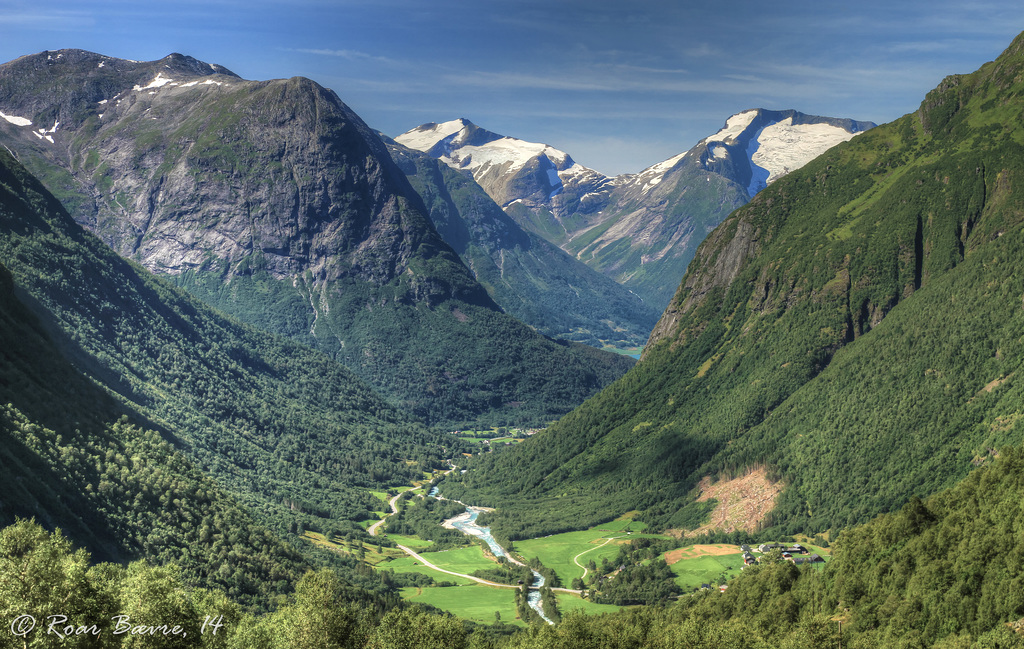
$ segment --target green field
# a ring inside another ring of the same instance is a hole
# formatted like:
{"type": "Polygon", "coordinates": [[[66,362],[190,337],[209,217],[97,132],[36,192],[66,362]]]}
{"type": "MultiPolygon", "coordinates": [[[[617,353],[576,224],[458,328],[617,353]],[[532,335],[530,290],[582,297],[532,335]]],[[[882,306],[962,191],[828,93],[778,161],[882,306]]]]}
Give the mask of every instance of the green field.
{"type": "Polygon", "coordinates": [[[425,540],[422,539],[417,536],[409,536],[394,534],[386,534],[388,539],[398,544],[403,545],[417,552],[420,552],[430,547],[434,544],[433,541],[425,540]]]}
{"type": "Polygon", "coordinates": [[[476,583],[472,580],[443,573],[437,571],[424,565],[419,561],[407,555],[380,563],[375,567],[385,570],[393,570],[396,572],[414,572],[430,576],[438,582],[445,581],[453,582],[462,585],[468,585],[476,583]]]}
{"type": "Polygon", "coordinates": [[[613,559],[618,553],[620,543],[641,536],[659,536],[636,534],[645,526],[623,517],[614,521],[583,531],[562,533],[535,539],[516,541],[514,545],[515,551],[526,559],[539,558],[544,565],[554,570],[567,588],[574,579],[583,576],[584,570],[574,562],[574,558],[582,553],[578,561],[585,566],[591,558],[599,565],[603,558],[613,559]],[[614,539],[605,544],[606,539],[614,539]],[[627,528],[634,533],[627,533],[627,528]]]}
{"type": "MultiPolygon", "coordinates": [[[[739,575],[743,566],[742,554],[736,545],[736,553],[712,556],[708,555],[691,558],[685,558],[671,565],[671,569],[676,575],[676,583],[685,591],[697,589],[704,583],[716,583],[721,576],[730,579],[739,575]]],[[[818,553],[826,562],[829,558],[828,550],[820,547],[803,543],[810,553],[818,553]]],[[[825,563],[812,564],[819,569],[823,567],[825,563]]],[[[760,558],[761,554],[755,551],[754,556],[760,558]]]]}
{"type": "Polygon", "coordinates": [[[401,592],[402,597],[407,601],[429,604],[463,618],[482,623],[494,623],[496,611],[500,613],[501,622],[524,625],[517,618],[514,602],[514,590],[484,586],[479,584],[451,587],[404,588],[401,592]]]}
{"type": "Polygon", "coordinates": [[[685,592],[700,588],[703,583],[715,583],[721,575],[730,580],[739,575],[743,566],[742,553],[717,556],[707,556],[685,559],[671,565],[671,569],[677,576],[675,581],[685,592]]]}
{"type": "Polygon", "coordinates": [[[438,552],[425,553],[422,557],[440,568],[471,575],[476,570],[488,570],[496,567],[498,563],[485,557],[482,549],[478,544],[467,547],[438,552]]]}
{"type": "MultiPolygon", "coordinates": [[[[471,574],[477,570],[494,568],[498,565],[484,556],[480,546],[475,545],[469,547],[437,552],[430,552],[423,555],[424,559],[440,568],[464,574],[471,574]]],[[[430,575],[439,581],[456,581],[462,583],[474,583],[467,580],[433,570],[422,565],[420,561],[407,555],[378,565],[379,568],[392,569],[398,572],[418,572],[430,575]]],[[[415,550],[414,546],[408,546],[415,550]]],[[[425,542],[416,540],[420,543],[425,542]]]]}
{"type": "Polygon", "coordinates": [[[567,593],[556,593],[556,597],[559,611],[563,616],[574,610],[581,610],[585,613],[590,614],[598,614],[617,611],[623,608],[618,606],[595,603],[567,593]]]}

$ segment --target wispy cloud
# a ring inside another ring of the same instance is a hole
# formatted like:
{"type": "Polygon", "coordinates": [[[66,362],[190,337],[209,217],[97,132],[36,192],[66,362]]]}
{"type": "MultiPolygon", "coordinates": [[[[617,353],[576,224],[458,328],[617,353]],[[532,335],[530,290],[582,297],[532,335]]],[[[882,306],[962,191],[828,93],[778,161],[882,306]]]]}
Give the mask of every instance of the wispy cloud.
{"type": "Polygon", "coordinates": [[[62,31],[94,27],[96,23],[95,17],[87,12],[67,11],[37,12],[8,12],[0,11],[0,25],[62,31]]]}
{"type": "Polygon", "coordinates": [[[341,58],[351,61],[359,61],[363,62],[370,61],[394,65],[402,62],[389,57],[375,55],[355,50],[343,49],[323,49],[301,48],[280,48],[284,51],[286,51],[323,56],[327,56],[341,58]]]}
{"type": "Polygon", "coordinates": [[[524,88],[544,90],[591,91],[607,91],[619,89],[614,79],[606,80],[595,79],[591,80],[574,77],[573,75],[542,75],[517,72],[468,71],[444,75],[444,81],[450,85],[483,88],[505,89],[524,88]]]}
{"type": "Polygon", "coordinates": [[[694,58],[708,58],[721,56],[721,49],[708,43],[699,43],[682,49],[682,51],[686,56],[694,58]]]}

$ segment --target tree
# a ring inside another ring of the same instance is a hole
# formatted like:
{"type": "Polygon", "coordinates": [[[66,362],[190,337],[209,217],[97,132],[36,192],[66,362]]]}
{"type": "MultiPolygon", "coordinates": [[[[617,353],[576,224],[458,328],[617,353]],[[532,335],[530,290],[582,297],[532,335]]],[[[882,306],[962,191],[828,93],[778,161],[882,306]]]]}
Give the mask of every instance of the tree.
{"type": "Polygon", "coordinates": [[[368,645],[369,649],[420,649],[426,647],[443,647],[447,649],[465,649],[467,645],[465,629],[461,621],[450,615],[431,615],[419,609],[410,608],[401,610],[396,609],[391,611],[382,619],[368,645]]]}
{"type": "MultiPolygon", "coordinates": [[[[66,618],[66,624],[86,626],[104,624],[113,607],[110,596],[97,591],[88,578],[89,554],[83,550],[73,550],[70,541],[57,530],[51,535],[34,521],[20,520],[0,532],[0,617],[14,629],[14,621],[21,616],[31,616],[35,621],[34,629],[22,637],[28,646],[44,646],[56,638],[45,636],[43,629],[58,616],[66,618]]],[[[84,646],[103,638],[105,634],[69,636],[62,646],[84,646]]]]}

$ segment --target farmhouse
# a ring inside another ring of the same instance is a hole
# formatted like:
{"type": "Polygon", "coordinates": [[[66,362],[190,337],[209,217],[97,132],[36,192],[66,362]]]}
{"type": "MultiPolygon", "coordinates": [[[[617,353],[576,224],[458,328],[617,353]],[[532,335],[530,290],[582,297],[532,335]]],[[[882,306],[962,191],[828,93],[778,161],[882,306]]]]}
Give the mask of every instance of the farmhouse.
{"type": "Polygon", "coordinates": [[[758,546],[758,551],[763,554],[773,549],[779,548],[785,554],[806,554],[807,550],[804,546],[797,544],[786,545],[779,543],[765,543],[758,546]]]}

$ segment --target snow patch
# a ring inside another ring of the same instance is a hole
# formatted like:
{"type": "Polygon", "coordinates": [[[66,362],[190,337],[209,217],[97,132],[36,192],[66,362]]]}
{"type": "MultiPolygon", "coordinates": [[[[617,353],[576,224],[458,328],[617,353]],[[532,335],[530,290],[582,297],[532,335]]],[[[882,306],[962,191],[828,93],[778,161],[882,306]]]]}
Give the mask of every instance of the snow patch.
{"type": "Polygon", "coordinates": [[[662,175],[668,171],[678,163],[687,154],[684,152],[660,163],[654,165],[641,172],[640,177],[642,178],[648,174],[655,174],[662,175]]]}
{"type": "Polygon", "coordinates": [[[753,121],[756,117],[758,113],[758,109],[752,109],[737,114],[730,117],[727,121],[726,126],[714,135],[707,139],[707,141],[717,141],[726,142],[739,136],[753,121]]]}
{"type": "Polygon", "coordinates": [[[55,121],[53,126],[49,129],[41,128],[32,132],[40,139],[44,139],[50,142],[50,143],[54,143],[54,138],[53,140],[52,134],[56,132],[59,126],[59,121],[55,121]]]}
{"type": "Polygon", "coordinates": [[[559,177],[563,179],[563,183],[567,179],[574,179],[578,177],[592,174],[599,175],[597,172],[574,162],[574,164],[568,168],[558,172],[559,177]]]}
{"type": "Polygon", "coordinates": [[[438,124],[430,124],[411,130],[396,137],[395,141],[410,148],[425,152],[432,150],[439,144],[446,141],[452,146],[440,159],[454,168],[467,170],[474,174],[491,167],[502,167],[505,173],[516,173],[531,161],[544,155],[556,169],[548,171],[552,186],[560,186],[562,174],[568,177],[594,172],[572,161],[567,153],[545,144],[525,141],[510,137],[503,137],[481,145],[458,146],[458,141],[471,125],[464,118],[438,124]]]}
{"type": "MultiPolygon", "coordinates": [[[[757,189],[763,189],[767,184],[788,173],[803,166],[837,144],[850,140],[856,134],[847,131],[843,128],[825,123],[794,125],[791,117],[765,127],[747,149],[751,165],[761,184],[757,189]]],[[[753,179],[750,187],[754,187],[753,179]]]]}
{"type": "Polygon", "coordinates": [[[636,177],[635,183],[640,184],[640,192],[645,193],[660,183],[663,179],[665,174],[674,167],[685,157],[686,153],[684,152],[664,161],[651,166],[639,173],[636,177]]]}
{"type": "Polygon", "coordinates": [[[527,142],[509,137],[505,137],[479,146],[465,146],[457,149],[441,159],[452,166],[474,172],[492,166],[505,167],[507,173],[515,173],[527,165],[530,161],[543,155],[547,157],[555,166],[566,161],[568,155],[544,144],[527,142]]]}
{"type": "MultiPolygon", "coordinates": [[[[155,78],[146,86],[135,85],[133,89],[135,91],[139,91],[148,90],[152,88],[160,88],[170,83],[174,80],[163,76],[160,71],[155,78]]],[[[154,94],[153,92],[148,94],[154,94]]]]}
{"type": "Polygon", "coordinates": [[[728,151],[726,147],[722,146],[715,146],[711,148],[714,159],[728,159],[728,151]]]}
{"type": "Polygon", "coordinates": [[[32,124],[31,120],[21,117],[6,114],[0,111],[0,118],[4,119],[8,122],[14,125],[19,126],[31,126],[32,124]]]}
{"type": "Polygon", "coordinates": [[[428,151],[441,141],[466,129],[468,124],[464,119],[458,119],[438,124],[434,124],[414,129],[396,137],[395,141],[410,148],[424,152],[428,151]]]}

